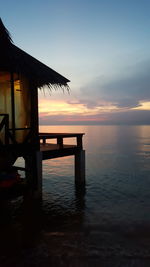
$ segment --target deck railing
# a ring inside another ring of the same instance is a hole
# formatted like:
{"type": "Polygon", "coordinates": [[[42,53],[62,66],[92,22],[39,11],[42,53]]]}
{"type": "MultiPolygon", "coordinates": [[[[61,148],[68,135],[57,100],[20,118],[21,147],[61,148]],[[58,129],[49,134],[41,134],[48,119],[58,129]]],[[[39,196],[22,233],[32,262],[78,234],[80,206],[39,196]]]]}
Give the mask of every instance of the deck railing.
{"type": "Polygon", "coordinates": [[[49,139],[56,139],[57,141],[57,146],[58,144],[61,149],[63,146],[63,139],[66,138],[74,138],[75,136],[76,140],[76,146],[81,149],[82,149],[83,145],[82,144],[82,138],[84,134],[82,133],[39,133],[39,139],[42,140],[43,145],[44,144],[46,144],[46,140],[49,139]]]}
{"type": "MultiPolygon", "coordinates": [[[[0,114],[0,117],[3,117],[0,123],[0,132],[4,129],[5,133],[4,131],[4,144],[9,144],[9,115],[7,114],[0,114]]],[[[0,144],[3,144],[2,140],[0,138],[0,144]]]]}

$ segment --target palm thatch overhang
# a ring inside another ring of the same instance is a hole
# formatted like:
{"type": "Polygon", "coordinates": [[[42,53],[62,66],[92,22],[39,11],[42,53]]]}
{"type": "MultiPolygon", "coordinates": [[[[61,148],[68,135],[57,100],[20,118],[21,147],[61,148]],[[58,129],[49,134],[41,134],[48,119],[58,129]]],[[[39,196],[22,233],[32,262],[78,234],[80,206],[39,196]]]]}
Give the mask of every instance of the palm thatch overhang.
{"type": "Polygon", "coordinates": [[[37,88],[41,88],[45,86],[48,86],[51,90],[52,88],[56,89],[60,87],[69,89],[69,88],[68,84],[69,80],[63,76],[47,66],[25,52],[13,44],[12,40],[8,31],[5,27],[1,19],[0,20],[0,70],[6,70],[6,71],[10,70],[13,72],[21,73],[21,74],[25,75],[28,79],[32,81],[37,88]]]}

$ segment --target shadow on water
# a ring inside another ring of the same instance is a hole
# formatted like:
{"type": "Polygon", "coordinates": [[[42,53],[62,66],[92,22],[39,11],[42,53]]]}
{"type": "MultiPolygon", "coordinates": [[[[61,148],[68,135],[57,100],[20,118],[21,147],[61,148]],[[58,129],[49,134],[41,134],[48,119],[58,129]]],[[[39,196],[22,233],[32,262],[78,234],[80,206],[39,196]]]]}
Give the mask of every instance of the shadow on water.
{"type": "MultiPolygon", "coordinates": [[[[34,251],[41,246],[46,241],[48,247],[55,249],[54,245],[58,246],[57,242],[55,243],[52,237],[54,237],[56,242],[58,236],[63,235],[63,241],[65,241],[65,233],[76,232],[81,230],[83,222],[84,217],[85,199],[85,195],[86,191],[84,187],[75,186],[74,197],[74,210],[64,209],[60,212],[59,208],[57,211],[57,203],[55,203],[55,208],[50,205],[46,206],[43,199],[36,200],[29,194],[22,197],[17,198],[13,200],[0,200],[0,207],[1,214],[0,225],[0,266],[9,266],[12,264],[16,264],[21,261],[29,261],[29,265],[35,256],[32,255],[37,253],[34,251]]],[[[43,258],[43,248],[41,248],[40,252],[43,258]]]]}
{"type": "Polygon", "coordinates": [[[60,198],[57,203],[55,198],[55,206],[51,195],[48,196],[49,203],[43,193],[43,199],[35,200],[30,194],[11,200],[1,200],[0,205],[1,216],[0,225],[0,266],[24,266],[69,266],[73,267],[80,266],[100,266],[100,263],[105,264],[103,266],[150,266],[149,256],[150,254],[149,244],[150,236],[149,226],[140,226],[128,229],[122,226],[125,229],[123,233],[116,228],[110,229],[105,226],[104,228],[93,226],[87,229],[85,216],[86,206],[86,187],[75,185],[72,194],[73,197],[71,201],[70,206],[60,205],[60,198]]]}
{"type": "Polygon", "coordinates": [[[12,201],[5,200],[0,202],[1,217],[0,224],[0,251],[1,251],[0,255],[0,259],[4,266],[5,260],[8,263],[21,257],[22,249],[33,248],[38,241],[40,236],[41,228],[41,205],[40,205],[32,199],[26,196],[24,199],[20,198],[12,201]]]}
{"type": "MultiPolygon", "coordinates": [[[[57,202],[55,203],[55,207],[51,206],[50,198],[47,206],[44,199],[36,200],[29,194],[10,201],[5,200],[0,202],[1,219],[0,222],[0,266],[24,266],[69,266],[73,267],[80,266],[99,266],[100,263],[105,264],[103,266],[149,266],[149,261],[144,265],[148,255],[146,251],[141,257],[137,245],[137,250],[135,253],[135,242],[138,244],[140,240],[134,236],[135,241],[133,243],[133,232],[128,236],[123,239],[119,237],[119,243],[116,234],[104,231],[100,231],[95,228],[87,232],[85,225],[85,214],[86,204],[85,200],[86,192],[86,187],[75,185],[74,188],[74,198],[69,209],[64,207],[61,211],[57,206],[57,202]],[[132,260],[132,258],[137,257],[138,254],[139,260],[132,260]],[[124,253],[122,260],[118,255],[124,253]]],[[[149,247],[149,239],[147,239],[147,244],[149,247]]]]}
{"type": "Polygon", "coordinates": [[[51,201],[51,199],[48,195],[48,201],[46,197],[47,201],[43,201],[42,205],[43,217],[43,224],[44,222],[43,228],[47,231],[74,231],[78,230],[83,227],[82,226],[84,222],[85,201],[86,188],[83,186],[75,185],[74,188],[74,198],[70,200],[70,205],[61,205],[60,199],[54,203],[54,200],[51,201]]]}
{"type": "Polygon", "coordinates": [[[85,209],[85,200],[86,190],[86,186],[84,185],[75,184],[75,201],[77,210],[82,211],[86,210],[85,209]]]}

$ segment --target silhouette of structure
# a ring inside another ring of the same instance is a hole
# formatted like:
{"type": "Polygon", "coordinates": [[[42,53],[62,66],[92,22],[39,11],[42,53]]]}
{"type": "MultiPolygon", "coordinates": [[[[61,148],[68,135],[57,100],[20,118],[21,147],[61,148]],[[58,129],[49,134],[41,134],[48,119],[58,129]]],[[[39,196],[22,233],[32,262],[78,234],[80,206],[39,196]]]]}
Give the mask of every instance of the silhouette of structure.
{"type": "Polygon", "coordinates": [[[0,20],[0,175],[2,171],[6,171],[12,167],[17,158],[21,156],[25,159],[25,165],[26,177],[31,188],[35,192],[41,192],[42,186],[42,160],[61,156],[75,155],[75,173],[76,181],[84,182],[85,176],[85,153],[82,147],[82,138],[83,134],[57,134],[39,133],[38,110],[38,89],[47,86],[51,89],[56,88],[64,88],[69,89],[68,84],[69,80],[31,56],[13,44],[12,40],[8,31],[5,27],[1,19],[0,20]],[[77,144],[73,146],[69,146],[63,145],[63,138],[67,137],[76,137],[77,141],[77,144]],[[57,145],[46,144],[46,140],[53,138],[57,139],[57,145]]]}

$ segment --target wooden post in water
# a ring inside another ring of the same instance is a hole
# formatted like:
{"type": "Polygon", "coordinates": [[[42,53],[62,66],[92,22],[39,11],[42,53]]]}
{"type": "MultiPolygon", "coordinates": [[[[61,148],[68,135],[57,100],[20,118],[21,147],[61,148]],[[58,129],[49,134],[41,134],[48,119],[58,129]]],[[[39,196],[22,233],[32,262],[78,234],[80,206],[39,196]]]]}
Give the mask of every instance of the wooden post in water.
{"type": "Polygon", "coordinates": [[[75,183],[78,184],[85,184],[85,150],[81,150],[75,154],[75,183]]]}
{"type": "Polygon", "coordinates": [[[27,182],[32,192],[35,197],[40,198],[42,195],[42,152],[38,151],[37,151],[30,155],[25,157],[25,162],[26,176],[27,182]]]}

